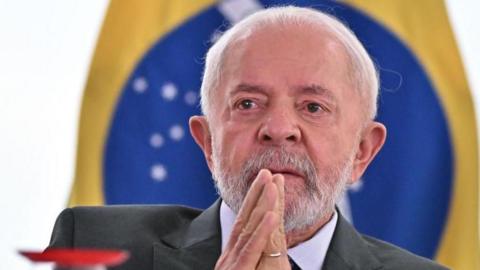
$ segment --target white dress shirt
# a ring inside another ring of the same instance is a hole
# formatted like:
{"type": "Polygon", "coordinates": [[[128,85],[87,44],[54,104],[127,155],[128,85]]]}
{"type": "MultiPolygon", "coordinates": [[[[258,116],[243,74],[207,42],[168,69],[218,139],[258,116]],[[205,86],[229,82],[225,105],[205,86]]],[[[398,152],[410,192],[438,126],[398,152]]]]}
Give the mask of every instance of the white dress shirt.
{"type": "MultiPolygon", "coordinates": [[[[325,257],[335,229],[338,217],[338,216],[335,210],[332,217],[313,237],[306,241],[301,243],[294,247],[287,250],[287,252],[291,259],[303,270],[320,270],[323,265],[325,257]]],[[[236,214],[222,201],[220,209],[220,219],[222,239],[222,253],[228,242],[236,218],[236,214]]]]}

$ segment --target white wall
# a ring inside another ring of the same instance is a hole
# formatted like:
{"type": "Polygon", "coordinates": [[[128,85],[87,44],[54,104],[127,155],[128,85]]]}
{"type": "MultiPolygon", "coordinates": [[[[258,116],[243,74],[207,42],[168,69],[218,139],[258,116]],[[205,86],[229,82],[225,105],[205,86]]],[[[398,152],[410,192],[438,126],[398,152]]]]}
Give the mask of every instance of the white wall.
{"type": "MultiPolygon", "coordinates": [[[[0,226],[0,264],[2,269],[31,269],[31,265],[14,253],[19,249],[31,248],[37,250],[44,248],[48,243],[52,225],[58,212],[65,206],[73,175],[77,128],[81,97],[96,39],[107,5],[107,0],[54,0],[30,1],[0,0],[0,207],[1,211],[0,226]]],[[[465,60],[471,84],[475,94],[480,90],[480,20],[476,14],[480,9],[480,2],[473,0],[448,0],[449,9],[465,60]]],[[[476,95],[477,103],[480,98],[476,95]]]]}
{"type": "Polygon", "coordinates": [[[31,269],[31,264],[16,254],[16,250],[21,248],[42,249],[48,244],[51,228],[56,216],[66,203],[74,171],[77,129],[81,97],[96,39],[108,2],[104,0],[72,0],[10,1],[0,0],[0,207],[1,211],[0,224],[0,269],[31,269]]]}
{"type": "Polygon", "coordinates": [[[470,87],[476,103],[477,117],[477,129],[480,128],[479,106],[480,102],[480,18],[479,14],[480,10],[480,1],[476,0],[446,0],[449,15],[455,35],[457,39],[457,43],[461,53],[464,65],[465,66],[470,87]]]}

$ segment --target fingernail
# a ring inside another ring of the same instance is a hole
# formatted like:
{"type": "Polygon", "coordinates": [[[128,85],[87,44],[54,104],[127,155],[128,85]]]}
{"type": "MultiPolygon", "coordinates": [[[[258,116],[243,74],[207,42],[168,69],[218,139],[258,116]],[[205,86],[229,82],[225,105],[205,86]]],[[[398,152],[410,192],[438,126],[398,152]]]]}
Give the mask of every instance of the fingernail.
{"type": "Polygon", "coordinates": [[[260,173],[266,173],[271,175],[271,171],[268,169],[262,169],[261,168],[260,173]]]}

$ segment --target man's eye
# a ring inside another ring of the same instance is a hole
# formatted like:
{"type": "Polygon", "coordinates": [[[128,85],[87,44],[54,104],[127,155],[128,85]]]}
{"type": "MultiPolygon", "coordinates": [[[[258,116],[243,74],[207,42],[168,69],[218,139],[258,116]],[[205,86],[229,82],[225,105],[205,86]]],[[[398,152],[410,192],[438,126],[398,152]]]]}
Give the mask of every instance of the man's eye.
{"type": "Polygon", "coordinates": [[[238,105],[238,108],[242,110],[246,110],[254,108],[256,106],[255,102],[249,99],[243,99],[245,100],[241,100],[238,105]]]}
{"type": "Polygon", "coordinates": [[[320,104],[316,103],[309,103],[308,102],[307,107],[308,112],[313,113],[315,113],[319,111],[323,110],[323,108],[320,104]]]}

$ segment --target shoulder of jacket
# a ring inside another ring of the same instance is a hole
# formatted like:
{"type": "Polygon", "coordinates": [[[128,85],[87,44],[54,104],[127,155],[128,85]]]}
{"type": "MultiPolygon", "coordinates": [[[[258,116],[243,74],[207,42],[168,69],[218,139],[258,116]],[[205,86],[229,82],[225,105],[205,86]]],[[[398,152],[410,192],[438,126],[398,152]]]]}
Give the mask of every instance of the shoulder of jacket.
{"type": "Polygon", "coordinates": [[[414,254],[406,250],[392,244],[386,242],[366,235],[362,235],[362,237],[365,241],[370,250],[379,261],[385,266],[385,270],[425,269],[426,270],[446,270],[449,269],[431,260],[414,254]]]}
{"type": "Polygon", "coordinates": [[[102,217],[103,219],[116,218],[114,219],[123,218],[127,218],[131,219],[152,217],[159,218],[180,219],[191,220],[198,216],[203,210],[184,206],[174,205],[110,205],[108,206],[79,206],[65,209],[63,212],[69,212],[70,210],[74,218],[81,217],[102,217]]]}

